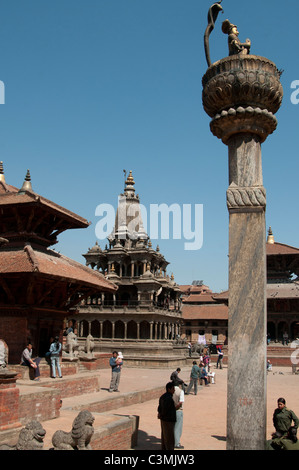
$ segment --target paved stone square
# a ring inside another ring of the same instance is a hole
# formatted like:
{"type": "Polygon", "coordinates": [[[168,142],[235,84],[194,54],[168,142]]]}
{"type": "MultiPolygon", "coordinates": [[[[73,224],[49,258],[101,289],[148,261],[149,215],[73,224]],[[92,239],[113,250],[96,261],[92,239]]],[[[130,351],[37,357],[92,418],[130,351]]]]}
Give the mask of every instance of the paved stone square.
{"type": "MultiPolygon", "coordinates": [[[[186,450],[226,450],[226,411],[227,389],[227,374],[228,370],[226,366],[221,370],[214,369],[212,364],[211,371],[216,371],[216,383],[206,386],[199,387],[199,392],[197,396],[191,394],[185,397],[184,414],[184,423],[181,443],[186,450]]],[[[112,400],[114,396],[162,386],[168,382],[172,371],[167,369],[149,369],[129,368],[123,367],[119,394],[109,394],[110,370],[101,370],[101,391],[95,395],[97,400],[103,400],[110,396],[112,400]]],[[[267,374],[267,438],[270,438],[273,431],[272,416],[277,404],[277,398],[284,397],[289,407],[299,416],[298,388],[299,376],[291,374],[291,367],[273,367],[272,371],[267,374]]],[[[139,426],[138,445],[134,450],[160,450],[160,423],[157,417],[157,411],[158,399],[115,409],[110,413],[120,415],[138,415],[140,419],[139,426]]],[[[69,407],[93,398],[89,394],[81,396],[64,399],[61,411],[61,416],[67,415],[69,407]]],[[[188,383],[190,368],[183,368],[179,376],[188,383]]],[[[46,423],[49,434],[51,434],[51,428],[57,428],[56,420],[52,420],[46,423]]],[[[66,428],[71,427],[66,418],[65,423],[66,428]]]]}

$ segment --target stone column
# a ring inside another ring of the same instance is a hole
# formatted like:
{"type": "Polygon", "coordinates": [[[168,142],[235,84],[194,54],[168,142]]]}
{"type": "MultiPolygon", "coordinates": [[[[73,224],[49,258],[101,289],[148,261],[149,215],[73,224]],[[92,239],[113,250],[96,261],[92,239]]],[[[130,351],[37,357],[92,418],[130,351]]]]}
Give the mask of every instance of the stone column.
{"type": "Polygon", "coordinates": [[[150,340],[154,339],[153,338],[153,321],[151,321],[150,324],[150,340]]]}
{"type": "Polygon", "coordinates": [[[218,61],[210,66],[203,78],[203,101],[204,109],[211,118],[210,128],[213,134],[219,138],[228,146],[229,166],[229,186],[227,192],[227,205],[229,213],[229,310],[228,333],[228,385],[227,408],[227,450],[255,450],[264,449],[266,437],[266,250],[266,236],[265,219],[266,197],[262,176],[261,143],[275,130],[277,123],[274,113],[279,109],[282,98],[282,88],[280,82],[280,74],[275,65],[267,59],[259,56],[236,54],[218,61]]]}

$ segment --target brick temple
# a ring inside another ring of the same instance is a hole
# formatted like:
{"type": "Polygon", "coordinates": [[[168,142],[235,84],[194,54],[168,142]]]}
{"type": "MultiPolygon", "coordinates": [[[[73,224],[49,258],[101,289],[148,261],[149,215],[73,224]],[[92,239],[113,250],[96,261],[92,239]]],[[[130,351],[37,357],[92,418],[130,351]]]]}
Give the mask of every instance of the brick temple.
{"type": "MultiPolygon", "coordinates": [[[[295,247],[275,241],[271,226],[268,231],[266,246],[267,280],[266,296],[267,300],[267,328],[268,338],[272,343],[283,342],[284,335],[291,341],[299,337],[299,249],[295,247]]],[[[207,344],[227,344],[228,316],[228,303],[229,291],[214,293],[201,281],[188,285],[180,286],[182,297],[182,314],[184,322],[182,329],[182,336],[193,343],[197,341],[198,335],[205,336],[207,344]]]]}
{"type": "Polygon", "coordinates": [[[48,351],[51,337],[62,336],[64,321],[70,309],[75,307],[79,302],[95,294],[115,292],[118,288],[101,274],[59,253],[50,247],[56,244],[58,235],[67,230],[87,228],[90,224],[87,220],[38,194],[32,188],[31,178],[28,170],[23,186],[19,189],[6,183],[2,161],[0,167],[0,232],[1,236],[0,257],[0,337],[7,343],[9,350],[9,363],[19,363],[22,351],[30,338],[34,348],[34,354],[42,357],[48,351]]]}

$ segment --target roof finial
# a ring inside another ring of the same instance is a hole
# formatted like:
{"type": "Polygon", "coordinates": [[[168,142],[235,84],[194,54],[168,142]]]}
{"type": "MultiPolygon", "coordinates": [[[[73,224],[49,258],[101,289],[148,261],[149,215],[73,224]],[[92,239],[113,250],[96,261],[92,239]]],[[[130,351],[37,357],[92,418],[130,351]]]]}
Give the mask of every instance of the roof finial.
{"type": "Polygon", "coordinates": [[[273,234],[271,226],[270,225],[268,232],[267,243],[269,244],[273,244],[275,243],[273,234]]]}
{"type": "Polygon", "coordinates": [[[135,189],[134,187],[135,183],[134,179],[132,175],[132,171],[130,170],[129,174],[126,180],[125,181],[125,185],[126,185],[124,190],[127,197],[135,198],[135,189]]]}
{"type": "Polygon", "coordinates": [[[20,188],[19,193],[22,193],[26,191],[33,192],[32,186],[31,183],[31,178],[29,169],[28,168],[24,182],[21,189],[20,188]]]}
{"type": "Polygon", "coordinates": [[[5,178],[3,164],[2,160],[0,163],[0,182],[6,183],[5,178]]]}
{"type": "Polygon", "coordinates": [[[132,170],[130,170],[129,175],[126,180],[125,183],[128,187],[128,185],[132,186],[136,184],[135,183],[134,179],[132,175],[132,170]]]}

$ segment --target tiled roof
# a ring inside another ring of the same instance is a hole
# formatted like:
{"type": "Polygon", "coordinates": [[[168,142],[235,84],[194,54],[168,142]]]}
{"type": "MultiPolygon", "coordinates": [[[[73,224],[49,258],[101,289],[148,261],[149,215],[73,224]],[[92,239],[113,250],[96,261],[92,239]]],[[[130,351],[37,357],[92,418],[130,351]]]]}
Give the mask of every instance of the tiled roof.
{"type": "Polygon", "coordinates": [[[272,243],[266,243],[266,252],[267,256],[270,255],[282,255],[295,254],[299,255],[299,249],[286,244],[278,243],[274,242],[276,243],[270,244],[272,243]]]}
{"type": "MultiPolygon", "coordinates": [[[[267,285],[267,299],[280,298],[290,299],[295,298],[299,298],[299,282],[292,282],[290,283],[277,283],[273,284],[269,283],[267,285]]],[[[228,300],[229,292],[228,290],[216,295],[212,296],[219,301],[223,300],[228,300]]]]}
{"type": "Polygon", "coordinates": [[[293,283],[292,281],[292,283],[270,284],[267,285],[267,297],[268,299],[283,298],[290,299],[295,298],[299,298],[299,284],[295,282],[293,283]]]}
{"type": "Polygon", "coordinates": [[[228,308],[225,304],[205,305],[194,305],[182,304],[182,318],[185,320],[196,320],[194,319],[203,320],[210,320],[208,319],[217,320],[228,320],[228,308]]]}
{"type": "Polygon", "coordinates": [[[114,284],[105,279],[103,275],[98,272],[91,269],[52,250],[41,250],[33,249],[30,244],[26,244],[24,248],[8,249],[2,249],[0,252],[0,274],[6,274],[19,273],[21,274],[35,272],[57,279],[61,278],[72,281],[76,281],[80,284],[87,285],[102,291],[114,291],[118,289],[114,284]]]}
{"type": "Polygon", "coordinates": [[[184,304],[187,303],[216,303],[216,302],[213,297],[213,294],[211,293],[201,293],[199,294],[191,294],[187,296],[182,299],[184,304]]]}
{"type": "MultiPolygon", "coordinates": [[[[87,227],[91,224],[84,218],[53,202],[33,192],[27,192],[19,194],[17,191],[9,191],[4,193],[0,192],[1,195],[0,200],[0,206],[16,205],[25,204],[37,204],[43,207],[60,214],[61,215],[66,218],[71,219],[75,226],[82,227],[87,227]]],[[[9,189],[14,188],[10,186],[9,189]]]]}

